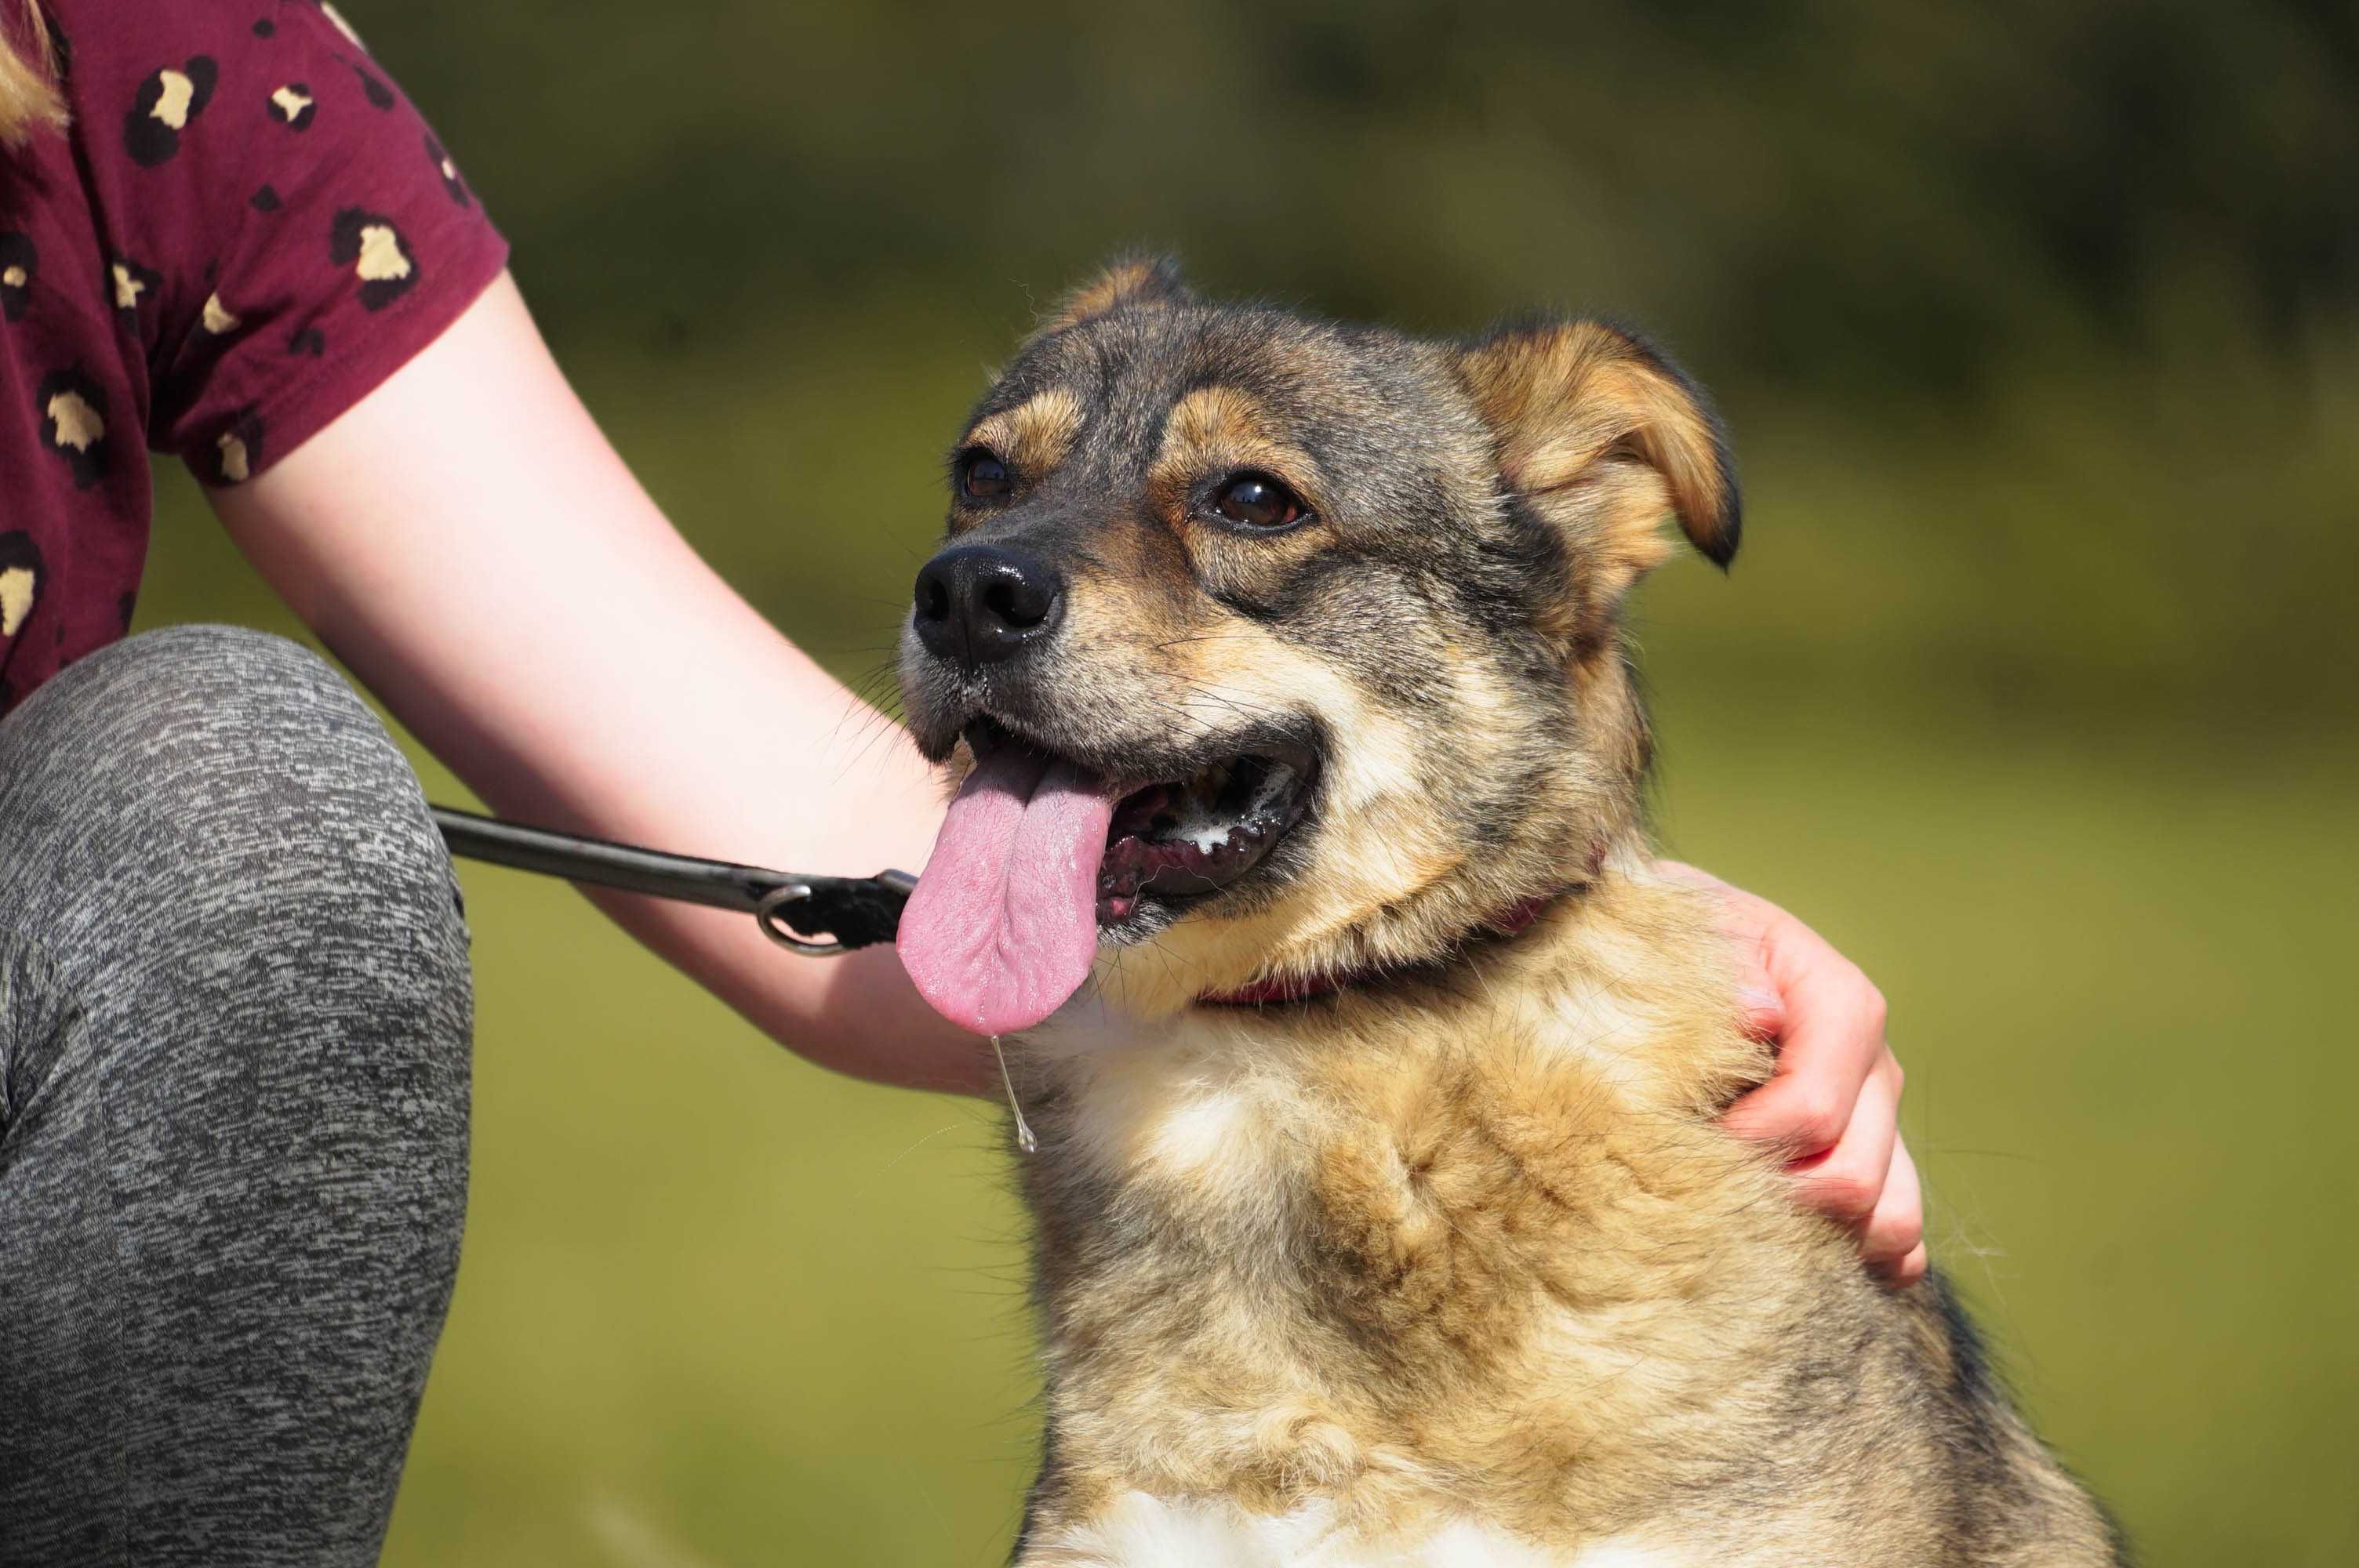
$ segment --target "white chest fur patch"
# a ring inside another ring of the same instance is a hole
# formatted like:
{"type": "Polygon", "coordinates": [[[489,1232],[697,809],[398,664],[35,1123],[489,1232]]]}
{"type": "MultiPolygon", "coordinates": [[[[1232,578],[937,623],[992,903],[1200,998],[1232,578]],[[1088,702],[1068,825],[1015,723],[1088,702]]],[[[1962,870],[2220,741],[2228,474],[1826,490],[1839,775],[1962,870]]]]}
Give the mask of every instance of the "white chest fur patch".
{"type": "Polygon", "coordinates": [[[1571,1555],[1549,1552],[1469,1521],[1459,1521],[1414,1541],[1375,1542],[1339,1537],[1328,1507],[1315,1504],[1282,1516],[1253,1515],[1226,1503],[1169,1501],[1136,1492],[1126,1494],[1089,1527],[1029,1548],[1020,1562],[1052,1568],[1679,1568],[1674,1559],[1619,1542],[1601,1542],[1571,1555]]]}

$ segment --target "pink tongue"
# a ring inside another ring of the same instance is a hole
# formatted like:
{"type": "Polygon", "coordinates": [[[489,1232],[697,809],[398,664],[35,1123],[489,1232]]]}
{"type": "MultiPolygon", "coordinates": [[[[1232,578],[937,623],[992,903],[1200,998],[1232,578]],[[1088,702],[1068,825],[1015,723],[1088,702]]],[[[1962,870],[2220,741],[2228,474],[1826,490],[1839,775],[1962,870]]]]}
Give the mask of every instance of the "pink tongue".
{"type": "Polygon", "coordinates": [[[926,869],[903,914],[897,946],[904,966],[929,1003],[953,1022],[984,1034],[1027,1029],[1050,1015],[1079,989],[1090,971],[1096,946],[1095,883],[1118,792],[1112,784],[1071,763],[1005,744],[978,764],[954,799],[926,869]]]}

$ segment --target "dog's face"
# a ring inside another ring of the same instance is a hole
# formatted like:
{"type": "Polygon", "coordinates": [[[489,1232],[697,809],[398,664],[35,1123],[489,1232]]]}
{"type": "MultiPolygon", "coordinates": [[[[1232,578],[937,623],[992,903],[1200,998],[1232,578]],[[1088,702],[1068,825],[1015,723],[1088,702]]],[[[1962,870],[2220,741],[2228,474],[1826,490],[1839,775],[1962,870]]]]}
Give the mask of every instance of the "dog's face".
{"type": "Polygon", "coordinates": [[[908,721],[929,758],[974,767],[1076,776],[1111,806],[1093,886],[1099,979],[1119,1005],[1150,1015],[1257,978],[1428,960],[1510,905],[1580,880],[1599,851],[1634,823],[1647,739],[1617,634],[1624,595],[1668,550],[1658,525],[1674,515],[1701,550],[1724,565],[1737,543],[1737,501],[1720,435],[1696,393],[1665,360],[1625,334],[1590,322],[1554,323],[1456,345],[1194,300],[1161,263],[1123,265],[1079,294],[1031,340],[983,400],[951,460],[948,546],[921,572],[901,654],[908,721]]]}

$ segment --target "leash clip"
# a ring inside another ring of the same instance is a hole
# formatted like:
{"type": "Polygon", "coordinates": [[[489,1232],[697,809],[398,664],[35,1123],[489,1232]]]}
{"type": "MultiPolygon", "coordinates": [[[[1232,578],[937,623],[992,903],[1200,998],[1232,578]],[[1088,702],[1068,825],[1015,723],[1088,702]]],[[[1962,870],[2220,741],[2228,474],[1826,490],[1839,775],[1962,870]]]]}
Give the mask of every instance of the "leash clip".
{"type": "Polygon", "coordinates": [[[778,918],[778,912],[789,904],[810,900],[815,892],[808,882],[788,882],[762,896],[754,912],[761,931],[773,941],[808,957],[832,957],[853,951],[841,941],[813,942],[798,935],[778,918]]]}
{"type": "Polygon", "coordinates": [[[891,941],[892,932],[864,933],[864,924],[852,927],[858,939],[847,943],[840,933],[825,942],[813,941],[797,932],[782,914],[789,906],[821,899],[819,882],[824,880],[834,892],[830,900],[836,907],[829,912],[850,921],[864,921],[858,903],[881,897],[891,904],[893,924],[897,925],[899,906],[916,888],[916,878],[907,872],[888,870],[867,879],[796,879],[784,881],[761,895],[753,909],[761,930],[775,942],[808,957],[835,957],[879,941],[891,941]]]}

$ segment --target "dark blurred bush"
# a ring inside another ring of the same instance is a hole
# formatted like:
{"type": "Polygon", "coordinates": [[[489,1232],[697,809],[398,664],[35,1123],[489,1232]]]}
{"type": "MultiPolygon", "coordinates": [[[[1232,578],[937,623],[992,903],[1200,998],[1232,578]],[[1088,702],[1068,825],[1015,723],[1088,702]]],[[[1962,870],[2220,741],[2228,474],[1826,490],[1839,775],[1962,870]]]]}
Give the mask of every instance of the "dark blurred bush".
{"type": "Polygon", "coordinates": [[[2188,294],[2206,299],[2213,330],[2287,354],[2351,319],[2359,279],[2359,52],[2350,8],[2061,1],[1967,8],[1898,0],[1794,5],[1299,4],[1134,8],[1069,5],[808,6],[524,2],[470,13],[452,7],[372,18],[375,40],[451,131],[533,260],[543,301],[571,325],[631,289],[633,313],[703,327],[803,308],[876,274],[928,276],[1001,313],[1012,283],[1050,287],[1114,242],[1172,240],[1223,286],[1311,297],[1332,309],[1462,325],[1530,296],[1602,302],[1657,317],[1724,376],[1803,379],[1832,396],[1984,393],[2015,356],[2156,351],[2188,294]]]}
{"type": "MultiPolygon", "coordinates": [[[[1532,304],[1598,309],[1653,329],[1720,392],[1736,429],[1757,523],[1745,587],[1700,619],[1757,659],[1814,672],[1916,666],[1998,698],[2138,717],[2224,702],[2241,716],[2353,710],[2359,522],[2359,26],[2350,6],[2075,0],[1963,7],[1910,0],[1440,6],[1377,0],[1138,7],[1075,4],[795,5],[514,0],[496,6],[388,8],[364,16],[372,42],[440,124],[517,245],[517,271],[564,355],[594,391],[757,348],[776,368],[764,395],[883,376],[918,383],[1004,352],[1035,306],[1122,245],[1171,247],[1207,286],[1446,332],[1532,304]]],[[[756,595],[796,629],[845,646],[875,641],[875,609],[853,610],[805,577],[756,595]]],[[[863,403],[931,451],[952,432],[957,397],[863,403]]],[[[931,503],[905,516],[899,499],[864,597],[890,600],[931,503]]],[[[831,504],[843,474],[780,473],[780,514],[831,504]]],[[[743,523],[692,514],[682,524],[723,558],[743,523]]]]}

